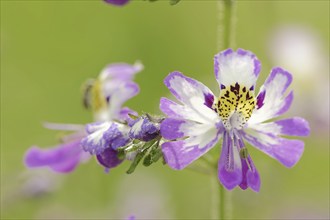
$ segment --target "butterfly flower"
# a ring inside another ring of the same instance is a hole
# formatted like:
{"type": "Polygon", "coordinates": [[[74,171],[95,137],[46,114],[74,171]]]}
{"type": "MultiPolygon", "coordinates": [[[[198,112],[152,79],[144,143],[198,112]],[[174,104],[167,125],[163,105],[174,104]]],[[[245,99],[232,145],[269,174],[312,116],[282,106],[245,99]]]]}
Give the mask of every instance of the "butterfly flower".
{"type": "MultiPolygon", "coordinates": [[[[84,151],[81,143],[89,137],[90,133],[104,122],[108,123],[109,120],[116,119],[120,120],[126,118],[128,113],[133,113],[129,108],[122,108],[123,103],[138,93],[139,87],[133,82],[132,82],[134,75],[143,69],[142,64],[138,63],[132,65],[124,63],[116,63],[108,66],[101,71],[98,79],[91,81],[87,89],[87,95],[84,100],[85,106],[92,108],[95,122],[87,125],[85,131],[85,125],[59,124],[45,123],[46,127],[52,129],[69,131],[73,133],[62,138],[62,143],[52,148],[44,149],[34,146],[27,150],[24,159],[25,165],[30,168],[43,167],[48,167],[54,171],[64,173],[73,171],[79,163],[84,162],[90,158],[90,154],[84,151]]],[[[117,158],[117,154],[114,150],[108,149],[102,154],[98,154],[97,158],[100,163],[108,169],[116,166],[121,163],[121,159],[117,158]]]]}
{"type": "Polygon", "coordinates": [[[214,66],[216,79],[219,85],[220,92],[218,96],[214,95],[211,90],[201,83],[178,72],[172,72],[165,78],[164,83],[180,103],[177,103],[166,98],[162,98],[160,102],[160,108],[168,117],[162,123],[160,127],[161,134],[165,139],[169,140],[162,145],[162,149],[166,162],[171,168],[181,170],[206,153],[222,138],[222,148],[220,158],[218,162],[218,179],[229,191],[239,185],[242,189],[250,188],[255,191],[260,191],[260,179],[259,174],[247,150],[244,140],[275,159],[287,167],[291,167],[299,161],[304,149],[304,141],[284,138],[280,135],[305,136],[309,134],[309,126],[307,121],[302,118],[297,117],[269,122],[269,120],[277,117],[288,111],[293,99],[293,92],[285,93],[293,78],[290,73],[279,67],[274,68],[255,97],[255,86],[262,64],[252,52],[241,49],[235,51],[228,49],[214,56],[214,66]]]}

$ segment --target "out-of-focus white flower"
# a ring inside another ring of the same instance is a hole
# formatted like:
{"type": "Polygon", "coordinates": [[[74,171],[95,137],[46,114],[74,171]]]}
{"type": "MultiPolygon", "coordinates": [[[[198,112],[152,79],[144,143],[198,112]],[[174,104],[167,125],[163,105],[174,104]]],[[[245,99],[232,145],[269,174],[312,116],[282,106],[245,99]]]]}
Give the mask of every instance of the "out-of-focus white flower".
{"type": "Polygon", "coordinates": [[[274,30],[269,41],[269,51],[270,59],[274,63],[283,67],[293,74],[294,80],[293,85],[295,93],[295,97],[296,103],[293,107],[295,113],[310,118],[312,130],[320,131],[329,132],[329,55],[324,48],[327,48],[323,39],[313,30],[303,26],[293,25],[288,25],[286,26],[282,26],[274,30]]]}
{"type": "Polygon", "coordinates": [[[62,179],[59,175],[55,175],[51,173],[46,169],[35,169],[31,170],[28,170],[23,173],[19,176],[19,178],[22,183],[20,190],[21,195],[22,195],[27,198],[34,198],[49,194],[57,190],[61,184],[62,183],[62,179]]]}
{"type": "Polygon", "coordinates": [[[120,184],[120,186],[117,191],[118,193],[113,201],[116,201],[116,204],[122,204],[119,206],[117,206],[116,210],[117,216],[126,216],[132,214],[138,219],[173,219],[173,215],[171,212],[172,208],[169,203],[168,192],[166,192],[166,186],[156,178],[150,176],[142,172],[140,172],[135,175],[128,178],[124,178],[120,184]]]}

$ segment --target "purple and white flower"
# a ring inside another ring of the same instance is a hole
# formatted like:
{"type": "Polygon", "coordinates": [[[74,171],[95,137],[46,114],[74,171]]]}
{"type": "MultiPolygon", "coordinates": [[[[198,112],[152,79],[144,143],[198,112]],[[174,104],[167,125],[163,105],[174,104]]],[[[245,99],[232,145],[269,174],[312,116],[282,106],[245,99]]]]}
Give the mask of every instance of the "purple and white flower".
{"type": "Polygon", "coordinates": [[[304,149],[304,141],[283,138],[281,135],[304,136],[309,134],[309,123],[302,118],[297,117],[270,122],[267,121],[285,113],[289,108],[293,99],[292,91],[287,94],[286,91],[292,80],[291,74],[279,67],[273,68],[257,96],[255,96],[255,86],[262,64],[252,52],[241,49],[235,51],[228,49],[215,55],[214,62],[215,74],[220,90],[220,96],[215,96],[210,89],[201,83],[178,72],[174,72],[168,75],[164,82],[174,96],[178,99],[180,104],[163,97],[160,102],[160,108],[168,117],[162,123],[160,128],[161,134],[164,138],[170,140],[162,145],[163,154],[168,165],[174,169],[183,169],[211,149],[219,140],[223,138],[221,155],[218,164],[218,179],[229,191],[239,185],[242,189],[250,188],[255,191],[260,191],[260,180],[258,172],[251,158],[243,141],[243,138],[252,145],[280,162],[287,167],[291,167],[299,161],[304,149]]]}
{"type": "Polygon", "coordinates": [[[118,164],[118,161],[107,159],[116,157],[117,153],[115,150],[119,147],[122,147],[129,143],[131,139],[130,139],[128,135],[130,128],[127,123],[130,119],[128,114],[136,114],[135,112],[126,107],[122,108],[122,103],[132,97],[136,95],[139,91],[138,85],[132,82],[126,82],[121,84],[121,85],[111,97],[110,101],[108,105],[108,114],[106,114],[107,117],[105,121],[97,122],[86,125],[86,131],[88,135],[81,140],[81,145],[83,149],[91,154],[96,155],[98,160],[102,165],[106,167],[106,171],[111,168],[118,164]],[[113,161],[114,164],[110,163],[113,161]]]}
{"type": "MultiPolygon", "coordinates": [[[[31,147],[26,153],[24,158],[26,166],[30,168],[41,167],[48,167],[57,172],[72,172],[78,164],[85,161],[90,158],[90,154],[84,151],[81,145],[82,142],[89,140],[93,137],[99,138],[98,133],[91,135],[94,131],[101,130],[110,127],[117,132],[117,127],[114,122],[109,121],[115,119],[124,120],[128,117],[128,113],[134,113],[129,108],[122,108],[122,104],[138,93],[138,86],[132,81],[135,74],[143,69],[142,64],[138,63],[132,65],[121,63],[108,65],[100,74],[98,78],[92,85],[91,97],[90,101],[93,108],[94,119],[96,122],[86,126],[87,130],[85,131],[85,125],[55,124],[46,124],[46,127],[57,130],[65,130],[75,132],[63,138],[63,143],[53,148],[47,149],[41,149],[37,147],[31,147]]],[[[117,153],[113,150],[106,150],[97,148],[94,153],[102,150],[102,154],[97,155],[98,162],[108,169],[116,166],[122,161],[117,158],[117,153]]],[[[106,132],[107,137],[114,139],[113,147],[123,142],[128,135],[128,129],[126,132],[125,137],[121,137],[121,130],[114,134],[110,134],[106,132]]],[[[111,140],[106,139],[108,143],[111,140]]]]}
{"type": "Polygon", "coordinates": [[[86,134],[83,129],[85,127],[82,125],[56,124],[44,124],[48,128],[58,130],[65,130],[75,132],[67,136],[62,139],[63,143],[52,148],[43,149],[36,146],[29,148],[25,154],[24,159],[25,165],[30,168],[48,167],[54,171],[62,173],[67,173],[73,171],[76,167],[79,164],[86,161],[90,158],[90,155],[81,150],[80,141],[86,134]]]}
{"type": "Polygon", "coordinates": [[[115,65],[110,65],[103,70],[100,75],[99,80],[105,82],[103,86],[103,91],[105,95],[104,98],[107,102],[106,106],[100,108],[98,116],[99,121],[86,125],[86,131],[88,135],[81,140],[81,145],[83,149],[93,155],[97,155],[98,161],[106,168],[106,172],[108,169],[118,165],[123,160],[115,160],[110,158],[117,158],[117,148],[127,145],[131,140],[128,133],[129,133],[130,128],[127,123],[132,120],[128,114],[137,115],[137,113],[130,109],[122,106],[127,100],[138,94],[139,88],[137,84],[131,81],[133,77],[137,72],[141,71],[143,67],[141,63],[137,63],[133,66],[125,64],[115,65]]]}
{"type": "Polygon", "coordinates": [[[98,79],[94,83],[94,88],[93,86],[91,105],[96,107],[93,108],[95,121],[108,121],[114,119],[127,118],[127,114],[131,111],[127,108],[122,109],[122,105],[128,100],[133,97],[139,92],[139,88],[137,84],[133,82],[134,77],[138,72],[142,71],[144,67],[140,62],[137,62],[133,65],[123,63],[119,63],[111,64],[107,66],[103,69],[99,75],[98,79]]]}
{"type": "Polygon", "coordinates": [[[130,0],[104,0],[104,2],[117,6],[123,6],[127,4],[130,0]]]}
{"type": "Polygon", "coordinates": [[[141,116],[135,120],[129,123],[129,124],[131,128],[129,132],[129,136],[131,139],[135,139],[147,142],[156,138],[160,133],[160,124],[152,120],[147,116],[141,116]]]}

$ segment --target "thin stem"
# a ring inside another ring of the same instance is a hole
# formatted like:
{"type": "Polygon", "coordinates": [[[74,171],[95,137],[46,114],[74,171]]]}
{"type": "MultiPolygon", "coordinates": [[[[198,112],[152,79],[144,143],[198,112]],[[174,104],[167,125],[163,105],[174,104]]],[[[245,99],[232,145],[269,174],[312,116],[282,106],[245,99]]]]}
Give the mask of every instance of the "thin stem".
{"type": "Polygon", "coordinates": [[[220,202],[219,198],[220,198],[217,192],[218,192],[220,188],[219,187],[219,183],[217,178],[217,175],[212,175],[211,178],[211,219],[221,219],[220,214],[221,216],[222,211],[220,207],[220,211],[219,208],[220,202]]]}
{"type": "Polygon", "coordinates": [[[219,182],[218,178],[213,175],[211,177],[211,194],[212,192],[211,199],[211,219],[219,219],[223,220],[223,219],[227,220],[232,218],[231,214],[232,212],[231,207],[232,209],[231,202],[231,195],[219,182]]]}
{"type": "MultiPolygon", "coordinates": [[[[229,48],[233,48],[235,45],[234,41],[235,37],[235,22],[236,24],[235,15],[236,9],[235,0],[218,0],[218,11],[219,9],[218,15],[220,20],[217,32],[217,52],[229,48]]],[[[215,182],[213,176],[212,181],[212,187],[211,187],[213,199],[212,198],[211,214],[212,219],[231,219],[231,196],[229,192],[220,184],[217,177],[215,182]]],[[[216,178],[218,174],[216,171],[216,178]]],[[[214,167],[211,168],[214,169],[214,167]]]]}
{"type": "MultiPolygon", "coordinates": [[[[220,207],[220,219],[226,219],[227,215],[226,217],[226,210],[225,205],[226,207],[225,200],[225,194],[226,192],[223,186],[222,185],[219,187],[219,191],[220,207]]],[[[228,202],[227,200],[226,202],[228,202]]]]}
{"type": "Polygon", "coordinates": [[[236,21],[235,16],[236,9],[235,0],[219,0],[218,3],[218,8],[219,12],[218,14],[219,24],[217,32],[217,51],[236,46],[235,45],[234,41],[235,37],[235,25],[236,21]]]}

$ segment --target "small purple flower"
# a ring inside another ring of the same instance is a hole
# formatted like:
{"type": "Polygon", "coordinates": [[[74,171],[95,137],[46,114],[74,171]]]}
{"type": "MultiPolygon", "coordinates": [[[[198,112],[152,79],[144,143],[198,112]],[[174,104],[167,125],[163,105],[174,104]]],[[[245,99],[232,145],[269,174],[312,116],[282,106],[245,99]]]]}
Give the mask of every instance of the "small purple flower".
{"type": "Polygon", "coordinates": [[[124,121],[129,118],[127,113],[134,114],[134,112],[128,108],[122,107],[123,103],[138,93],[139,89],[137,85],[132,81],[135,74],[143,69],[142,64],[138,63],[131,65],[123,63],[112,64],[103,69],[98,78],[92,85],[91,102],[94,116],[96,123],[86,125],[86,133],[83,125],[55,124],[46,124],[46,127],[57,130],[68,130],[76,132],[63,138],[63,144],[50,149],[42,149],[35,147],[31,147],[26,153],[24,161],[27,167],[32,168],[46,166],[57,172],[68,172],[73,171],[78,164],[85,161],[90,158],[90,154],[84,151],[83,148],[93,154],[97,153],[97,160],[107,169],[117,166],[121,160],[115,159],[116,155],[111,149],[105,151],[106,147],[100,147],[100,142],[95,149],[91,147],[96,139],[92,138],[101,138],[98,136],[101,132],[105,132],[103,137],[107,141],[103,143],[109,144],[111,139],[111,146],[114,150],[117,146],[121,146],[127,141],[129,128],[127,126],[122,129],[123,125],[112,121],[115,119],[124,121]],[[89,142],[85,146],[80,144],[89,142]]]}
{"type": "Polygon", "coordinates": [[[143,69],[143,65],[139,62],[137,62],[133,65],[122,63],[117,63],[111,64],[105,67],[100,73],[98,78],[94,84],[91,105],[96,107],[93,108],[95,121],[106,121],[111,120],[114,118],[123,118],[127,117],[127,111],[122,109],[122,105],[129,99],[133,97],[138,94],[139,88],[137,84],[133,82],[134,76],[143,69]]]}
{"type": "MultiPolygon", "coordinates": [[[[73,171],[79,163],[83,162],[89,159],[90,155],[83,151],[80,146],[80,140],[86,135],[83,130],[83,126],[81,126],[81,129],[72,134],[67,136],[63,138],[64,143],[52,148],[42,149],[38,147],[34,146],[27,150],[24,159],[25,165],[30,168],[44,167],[48,167],[54,171],[57,172],[65,173],[73,171]]],[[[56,124],[57,129],[59,126],[63,131],[69,126],[56,124]]]]}
{"type": "Polygon", "coordinates": [[[174,169],[182,169],[200,157],[208,151],[223,137],[223,141],[221,154],[218,164],[218,176],[221,183],[229,190],[239,186],[243,189],[250,188],[258,192],[260,188],[260,180],[258,172],[242,139],[247,140],[250,144],[277,160],[287,167],[291,167],[297,163],[303,153],[304,147],[304,141],[283,138],[279,135],[308,136],[310,128],[307,121],[302,118],[297,117],[270,122],[268,120],[279,116],[288,110],[293,99],[293,92],[286,95],[286,91],[292,80],[291,74],[278,67],[273,69],[256,97],[254,91],[255,86],[261,67],[259,60],[253,53],[240,49],[236,51],[229,49],[216,55],[214,59],[215,74],[220,90],[220,94],[217,98],[205,85],[178,72],[173,72],[166,77],[165,84],[171,92],[182,104],[177,103],[165,98],[161,98],[160,109],[169,117],[161,123],[161,135],[170,141],[163,143],[162,148],[167,164],[174,169]]]}
{"type": "Polygon", "coordinates": [[[107,171],[114,166],[119,164],[117,160],[113,160],[112,159],[117,148],[122,147],[129,143],[131,140],[128,134],[130,129],[126,122],[130,120],[129,114],[137,114],[129,108],[121,106],[128,100],[138,94],[139,88],[137,84],[131,81],[134,75],[143,68],[142,64],[138,63],[133,66],[126,64],[122,64],[110,65],[103,70],[100,75],[99,80],[103,82],[103,93],[107,101],[107,105],[99,108],[99,113],[97,118],[103,120],[93,123],[87,124],[85,129],[88,135],[81,140],[81,145],[84,150],[96,155],[99,163],[105,167],[107,171]],[[107,161],[107,165],[105,166],[105,161],[107,161]],[[113,161],[113,165],[109,163],[113,161]]]}
{"type": "Polygon", "coordinates": [[[132,215],[128,217],[127,220],[136,220],[136,217],[133,215],[132,215]]]}
{"type": "Polygon", "coordinates": [[[115,150],[119,147],[125,146],[130,140],[128,133],[129,131],[129,126],[122,124],[114,122],[98,122],[86,125],[86,131],[88,134],[88,136],[82,139],[81,144],[84,150],[89,152],[91,154],[95,154],[97,155],[102,153],[106,148],[111,148],[115,150]]]}
{"type": "Polygon", "coordinates": [[[123,161],[123,160],[118,158],[117,153],[117,151],[112,149],[113,148],[106,148],[102,153],[97,155],[97,159],[99,163],[105,167],[105,172],[109,172],[110,169],[115,167],[122,163],[123,161]]]}
{"type": "MultiPolygon", "coordinates": [[[[97,155],[97,158],[101,165],[104,165],[104,161],[112,161],[105,157],[113,157],[113,155],[107,153],[109,148],[115,150],[119,147],[122,147],[129,143],[131,139],[130,139],[128,135],[130,128],[125,122],[130,120],[129,114],[136,114],[135,112],[126,107],[122,108],[122,105],[125,101],[134,96],[140,91],[138,85],[132,82],[123,82],[113,94],[107,110],[108,112],[107,117],[104,117],[105,121],[87,124],[85,129],[88,135],[81,140],[81,145],[83,149],[91,154],[97,155]]],[[[105,165],[107,171],[110,167],[105,165]]],[[[114,164],[117,164],[117,161],[114,161],[114,164]]]]}
{"type": "Polygon", "coordinates": [[[160,131],[160,127],[159,123],[153,122],[146,116],[142,116],[130,123],[131,128],[129,132],[129,137],[133,139],[136,139],[147,142],[151,140],[152,140],[158,136],[160,131]]]}
{"type": "Polygon", "coordinates": [[[105,2],[113,5],[119,6],[123,6],[129,2],[131,0],[104,0],[105,2]]]}

